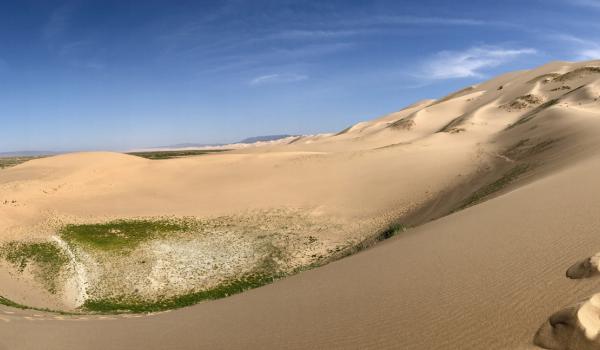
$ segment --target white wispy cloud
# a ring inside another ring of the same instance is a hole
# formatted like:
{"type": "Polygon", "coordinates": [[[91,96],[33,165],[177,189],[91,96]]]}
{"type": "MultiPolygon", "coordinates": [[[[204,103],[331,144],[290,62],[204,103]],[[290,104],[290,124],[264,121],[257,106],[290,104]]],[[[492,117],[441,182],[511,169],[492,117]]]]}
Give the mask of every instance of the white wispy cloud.
{"type": "Polygon", "coordinates": [[[63,34],[67,29],[69,25],[70,18],[73,12],[73,8],[65,5],[54,10],[51,14],[49,18],[42,28],[42,38],[51,44],[56,40],[63,35],[63,34]]]}
{"type": "Polygon", "coordinates": [[[477,26],[489,24],[489,22],[477,19],[467,18],[454,18],[450,17],[446,18],[440,17],[405,16],[404,16],[375,16],[371,17],[367,17],[362,19],[356,20],[356,23],[367,25],[439,25],[462,26],[477,26]]]}
{"type": "Polygon", "coordinates": [[[259,76],[251,80],[249,84],[253,86],[257,86],[269,84],[282,83],[289,83],[296,82],[308,79],[308,76],[299,74],[289,73],[280,73],[276,74],[271,74],[267,75],[259,76]]]}
{"type": "Polygon", "coordinates": [[[277,33],[266,36],[263,40],[270,39],[311,39],[315,40],[322,39],[331,39],[347,37],[366,34],[371,33],[371,31],[363,29],[361,30],[287,30],[277,33]]]}
{"type": "Polygon", "coordinates": [[[54,53],[58,56],[67,64],[76,67],[87,69],[100,70],[106,67],[99,54],[99,50],[91,39],[73,38],[75,32],[70,25],[77,8],[71,4],[67,4],[56,9],[52,12],[41,30],[41,36],[50,51],[54,53]]]}
{"type": "Polygon", "coordinates": [[[378,16],[366,16],[358,18],[345,19],[334,23],[339,26],[366,27],[370,28],[377,27],[412,26],[468,26],[472,27],[476,26],[487,27],[511,27],[520,28],[521,26],[517,24],[505,21],[463,17],[436,17],[426,16],[404,15],[380,15],[378,16]]]}
{"type": "MultiPolygon", "coordinates": [[[[264,33],[245,37],[238,35],[233,36],[226,32],[221,35],[206,36],[207,29],[206,24],[207,20],[203,18],[182,24],[175,24],[173,29],[157,37],[157,41],[164,46],[164,54],[187,55],[201,54],[203,56],[210,54],[231,51],[238,51],[242,48],[254,47],[258,45],[272,45],[269,41],[278,40],[302,40],[314,43],[303,50],[315,51],[315,46],[320,42],[325,40],[346,39],[350,40],[354,37],[380,33],[384,27],[419,26],[488,26],[509,25],[508,23],[469,18],[439,17],[415,16],[409,15],[401,16],[363,15],[363,16],[340,19],[308,19],[294,23],[295,28],[290,28],[289,24],[275,16],[271,24],[272,28],[264,33]]],[[[317,51],[337,50],[342,46],[348,46],[349,42],[338,42],[330,49],[317,48],[317,51]]]]}
{"type": "Polygon", "coordinates": [[[580,60],[591,60],[600,59],[600,46],[596,46],[595,48],[591,48],[582,50],[579,52],[579,56],[580,60]]]}
{"type": "Polygon", "coordinates": [[[570,43],[574,47],[572,50],[575,54],[573,58],[575,60],[585,60],[600,59],[600,42],[575,36],[568,34],[562,34],[554,36],[563,41],[570,43]]]}
{"type": "Polygon", "coordinates": [[[565,2],[573,5],[585,6],[588,7],[592,7],[600,9],[600,0],[569,0],[565,2]]]}
{"type": "Polygon", "coordinates": [[[314,44],[290,48],[276,48],[269,51],[264,54],[267,57],[275,56],[276,57],[293,59],[304,58],[327,55],[336,53],[356,47],[355,43],[345,42],[336,42],[338,43],[326,44],[314,44]]]}
{"type": "Polygon", "coordinates": [[[403,16],[392,15],[388,16],[366,16],[358,18],[351,18],[338,21],[329,22],[330,29],[304,30],[300,29],[294,30],[287,30],[266,36],[260,40],[275,39],[313,39],[315,40],[348,37],[380,33],[383,27],[414,26],[489,26],[518,27],[518,25],[512,23],[501,21],[494,21],[471,18],[439,17],[409,16],[403,16]]]}
{"type": "Polygon", "coordinates": [[[208,68],[199,71],[200,74],[205,73],[216,73],[226,71],[236,71],[246,70],[253,68],[271,67],[271,69],[277,69],[281,66],[292,64],[299,65],[306,64],[306,62],[323,56],[335,54],[354,48],[356,46],[351,43],[334,43],[326,45],[306,45],[289,48],[273,48],[257,53],[239,53],[219,56],[206,60],[201,63],[208,68]]]}
{"type": "Polygon", "coordinates": [[[486,69],[497,67],[507,63],[525,55],[530,55],[538,52],[532,48],[510,49],[492,46],[481,46],[479,47],[473,47],[463,51],[441,51],[425,62],[423,69],[423,74],[430,79],[444,79],[474,77],[481,77],[486,69]]]}

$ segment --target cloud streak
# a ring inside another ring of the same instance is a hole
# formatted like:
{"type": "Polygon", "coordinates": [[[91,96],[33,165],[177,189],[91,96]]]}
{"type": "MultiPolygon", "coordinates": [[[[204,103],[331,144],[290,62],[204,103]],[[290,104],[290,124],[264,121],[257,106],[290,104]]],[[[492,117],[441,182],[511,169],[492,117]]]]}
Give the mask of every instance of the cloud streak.
{"type": "Polygon", "coordinates": [[[308,79],[308,76],[299,74],[289,73],[283,73],[279,74],[271,74],[267,75],[259,76],[251,80],[249,83],[252,86],[260,86],[265,85],[287,83],[291,83],[306,80],[308,79]]]}
{"type": "Polygon", "coordinates": [[[313,40],[326,39],[334,39],[354,36],[358,35],[362,35],[371,33],[371,31],[362,29],[364,30],[286,30],[281,32],[266,36],[263,40],[279,39],[289,40],[298,39],[309,39],[313,40]]]}
{"type": "Polygon", "coordinates": [[[585,39],[575,36],[567,34],[557,35],[557,37],[562,40],[571,43],[575,47],[577,47],[573,50],[575,54],[574,60],[585,60],[600,59],[600,44],[596,41],[585,39]]]}
{"type": "Polygon", "coordinates": [[[600,9],[600,0],[568,0],[570,1],[565,1],[569,4],[571,4],[581,6],[590,7],[600,9]]]}
{"type": "Polygon", "coordinates": [[[463,18],[452,18],[432,17],[410,16],[375,16],[351,21],[352,23],[366,25],[434,25],[457,26],[479,26],[491,23],[479,19],[463,18]]]}
{"type": "Polygon", "coordinates": [[[436,54],[425,63],[423,69],[423,73],[427,78],[435,80],[474,77],[482,77],[485,70],[503,65],[525,55],[531,55],[538,52],[534,48],[509,49],[492,46],[482,46],[480,47],[473,47],[463,51],[442,51],[436,54]]]}
{"type": "Polygon", "coordinates": [[[51,45],[54,41],[61,37],[68,28],[71,15],[72,15],[73,9],[67,6],[62,6],[52,12],[48,20],[44,25],[42,29],[42,38],[51,45]]]}
{"type": "Polygon", "coordinates": [[[600,46],[596,46],[596,47],[582,50],[579,52],[579,56],[580,60],[591,60],[600,59],[600,46]]]}
{"type": "MultiPolygon", "coordinates": [[[[225,29],[222,33],[206,36],[206,19],[201,19],[181,24],[174,24],[174,28],[168,33],[160,35],[157,39],[164,47],[164,55],[205,57],[215,55],[223,55],[228,56],[237,55],[240,50],[262,48],[264,52],[312,52],[318,54],[325,54],[358,44],[354,39],[358,37],[380,34],[391,27],[430,26],[484,26],[507,25],[506,23],[469,18],[414,16],[388,16],[374,15],[354,16],[342,19],[336,16],[329,16],[314,18],[309,17],[305,19],[287,24],[288,18],[274,15],[265,31],[251,35],[253,28],[247,28],[247,36],[233,35],[225,29]],[[289,43],[297,40],[303,44],[290,49],[289,43]],[[326,43],[332,48],[319,47],[326,43]]],[[[242,28],[248,24],[244,22],[235,22],[234,26],[238,26],[242,28]]],[[[228,18],[220,18],[226,23],[228,18]]]]}
{"type": "Polygon", "coordinates": [[[268,35],[262,39],[326,39],[347,37],[379,33],[375,27],[404,26],[429,26],[433,25],[444,26],[489,26],[510,25],[509,23],[494,21],[488,21],[470,18],[453,18],[410,16],[371,16],[369,17],[348,19],[331,23],[333,29],[307,30],[298,29],[296,30],[288,30],[278,33],[268,35]]]}
{"type": "Polygon", "coordinates": [[[318,58],[329,55],[333,55],[354,48],[354,44],[348,43],[334,43],[327,45],[305,45],[289,48],[274,48],[263,52],[253,53],[242,53],[226,54],[199,61],[198,62],[207,67],[197,73],[201,74],[210,73],[211,74],[228,71],[240,71],[266,67],[270,68],[293,65],[303,65],[318,58]]]}
{"type": "MultiPolygon", "coordinates": [[[[53,52],[65,62],[74,67],[87,69],[100,70],[106,67],[99,55],[99,50],[96,44],[90,39],[74,39],[73,34],[75,31],[71,28],[71,24],[73,17],[76,13],[74,6],[64,5],[54,10],[50,15],[48,19],[41,29],[41,37],[45,42],[49,51],[53,52]]],[[[78,33],[80,37],[82,33],[78,33]]]]}

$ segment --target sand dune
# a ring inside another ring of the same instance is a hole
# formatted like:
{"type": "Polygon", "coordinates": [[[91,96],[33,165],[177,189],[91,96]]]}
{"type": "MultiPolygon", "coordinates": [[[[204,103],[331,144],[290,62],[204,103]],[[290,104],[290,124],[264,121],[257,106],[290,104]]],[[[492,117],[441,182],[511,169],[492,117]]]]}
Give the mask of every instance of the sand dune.
{"type": "MultiPolygon", "coordinates": [[[[290,237],[309,234],[326,243],[363,239],[394,221],[414,228],[362,253],[239,295],[159,315],[105,320],[95,315],[84,321],[69,316],[63,321],[48,313],[34,318],[32,310],[0,315],[0,348],[82,348],[274,348],[531,349],[536,344],[555,349],[597,349],[598,282],[592,277],[598,265],[594,254],[600,250],[599,221],[600,195],[596,177],[600,169],[600,61],[576,63],[554,62],[532,70],[510,73],[434,101],[423,101],[386,116],[363,122],[338,133],[303,137],[201,157],[152,161],[114,153],[81,153],[35,160],[0,172],[0,242],[50,239],[61,224],[124,218],[167,216],[209,218],[294,209],[327,229],[316,231],[300,225],[290,231],[290,237]],[[36,332],[36,339],[24,338],[27,332],[36,332]]],[[[61,303],[50,295],[32,296],[25,291],[35,281],[26,277],[1,277],[10,288],[0,287],[0,295],[23,296],[19,301],[54,306],[61,303]]]]}

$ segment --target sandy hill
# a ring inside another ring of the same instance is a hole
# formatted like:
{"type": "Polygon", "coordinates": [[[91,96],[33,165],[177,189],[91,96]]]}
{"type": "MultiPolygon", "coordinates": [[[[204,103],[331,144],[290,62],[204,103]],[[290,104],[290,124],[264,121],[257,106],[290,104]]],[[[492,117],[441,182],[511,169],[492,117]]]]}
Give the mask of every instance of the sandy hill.
{"type": "MultiPolygon", "coordinates": [[[[553,349],[599,349],[600,302],[590,296],[600,290],[595,274],[598,267],[600,190],[597,179],[600,163],[600,60],[579,63],[555,62],[530,70],[506,74],[439,99],[422,101],[389,115],[357,124],[338,133],[284,139],[262,146],[197,157],[163,160],[152,160],[112,153],[84,153],[45,158],[0,171],[0,242],[50,240],[62,224],[100,222],[116,219],[159,217],[225,218],[227,227],[256,228],[256,233],[233,235],[229,244],[215,243],[209,247],[252,246],[244,236],[274,237],[270,245],[301,248],[287,250],[290,267],[314,263],[313,256],[331,254],[347,243],[363,242],[395,222],[412,228],[367,251],[242,294],[164,314],[132,318],[89,316],[70,317],[4,308],[8,314],[0,314],[0,347],[13,348],[152,348],[245,348],[534,349],[537,345],[553,349]],[[576,279],[568,279],[564,274],[572,264],[576,279]],[[317,245],[305,249],[304,238],[317,245]],[[285,241],[278,240],[277,232],[285,232],[285,241]]],[[[77,300],[66,283],[63,294],[45,293],[32,276],[19,276],[8,267],[0,271],[0,295],[22,303],[55,308],[77,307],[77,300]]],[[[101,273],[80,261],[89,272],[90,280],[101,273]]],[[[88,294],[101,293],[90,287],[88,294]]],[[[242,259],[223,264],[233,266],[242,259]]]]}

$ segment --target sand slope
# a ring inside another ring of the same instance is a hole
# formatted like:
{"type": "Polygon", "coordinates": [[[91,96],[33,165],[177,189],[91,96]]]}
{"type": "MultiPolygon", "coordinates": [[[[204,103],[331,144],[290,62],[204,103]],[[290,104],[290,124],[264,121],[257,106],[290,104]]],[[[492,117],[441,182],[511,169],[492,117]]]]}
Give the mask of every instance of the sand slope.
{"type": "Polygon", "coordinates": [[[8,320],[0,329],[0,343],[7,348],[35,349],[42,344],[49,349],[83,347],[91,349],[112,348],[180,349],[311,348],[363,349],[367,348],[438,349],[527,349],[538,326],[556,309],[584,298],[599,287],[595,281],[577,282],[563,278],[565,268],[582,254],[592,254],[600,244],[599,228],[600,193],[595,175],[600,171],[600,158],[594,158],[575,167],[514,191],[506,195],[415,229],[360,254],[247,293],[169,313],[133,319],[52,321],[52,316],[43,316],[45,321],[26,320],[20,315],[28,312],[0,316],[8,320]]]}

